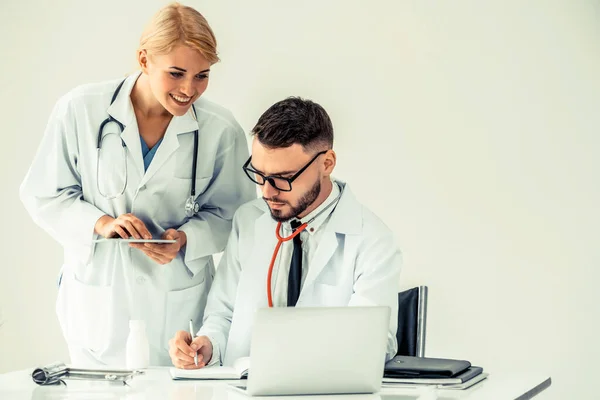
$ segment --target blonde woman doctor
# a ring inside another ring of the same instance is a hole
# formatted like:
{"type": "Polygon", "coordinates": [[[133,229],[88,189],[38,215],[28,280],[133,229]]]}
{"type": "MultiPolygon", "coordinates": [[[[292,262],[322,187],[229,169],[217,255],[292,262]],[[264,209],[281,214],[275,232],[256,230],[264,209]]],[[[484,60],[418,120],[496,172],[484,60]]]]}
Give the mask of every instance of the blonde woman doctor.
{"type": "Polygon", "coordinates": [[[247,143],[242,129],[229,111],[201,97],[208,84],[211,66],[218,60],[213,32],[202,15],[195,10],[175,3],[160,10],[143,33],[137,54],[141,71],[126,78],[78,87],[62,97],[54,108],[38,151],[20,189],[21,199],[34,220],[64,247],[64,259],[57,300],[57,314],[74,365],[123,365],[130,320],[143,320],[150,345],[150,364],[169,365],[168,340],[177,330],[186,329],[191,318],[198,329],[201,324],[207,295],[214,276],[213,254],[223,250],[230,231],[233,214],[240,205],[256,197],[254,189],[242,172],[242,165],[248,156],[247,143]],[[175,243],[116,243],[98,238],[174,239],[175,243]]]}

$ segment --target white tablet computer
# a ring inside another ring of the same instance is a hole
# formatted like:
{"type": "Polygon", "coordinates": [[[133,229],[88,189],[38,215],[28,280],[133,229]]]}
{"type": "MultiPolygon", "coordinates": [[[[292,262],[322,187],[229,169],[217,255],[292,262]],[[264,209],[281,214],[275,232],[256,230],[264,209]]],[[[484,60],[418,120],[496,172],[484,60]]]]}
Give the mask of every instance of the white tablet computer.
{"type": "Polygon", "coordinates": [[[161,244],[176,243],[177,241],[173,239],[141,239],[129,238],[125,239],[121,238],[103,238],[99,239],[93,240],[94,243],[110,242],[115,243],[154,243],[161,244]]]}

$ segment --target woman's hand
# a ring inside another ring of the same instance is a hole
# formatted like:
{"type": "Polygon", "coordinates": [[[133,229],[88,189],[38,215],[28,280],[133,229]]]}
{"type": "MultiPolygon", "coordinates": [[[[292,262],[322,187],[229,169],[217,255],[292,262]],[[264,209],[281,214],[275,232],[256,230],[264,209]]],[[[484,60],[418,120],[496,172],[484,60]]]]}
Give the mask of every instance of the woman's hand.
{"type": "Polygon", "coordinates": [[[149,258],[162,265],[170,263],[177,255],[180,250],[184,247],[187,242],[187,235],[182,231],[178,231],[174,229],[167,229],[162,236],[162,239],[176,240],[176,243],[130,243],[129,245],[144,252],[149,258]]]}
{"type": "Polygon", "coordinates": [[[152,236],[142,221],[132,214],[128,213],[129,214],[123,214],[116,218],[116,219],[108,215],[105,215],[98,220],[95,225],[95,232],[105,238],[122,237],[120,238],[151,239],[152,236]]]}

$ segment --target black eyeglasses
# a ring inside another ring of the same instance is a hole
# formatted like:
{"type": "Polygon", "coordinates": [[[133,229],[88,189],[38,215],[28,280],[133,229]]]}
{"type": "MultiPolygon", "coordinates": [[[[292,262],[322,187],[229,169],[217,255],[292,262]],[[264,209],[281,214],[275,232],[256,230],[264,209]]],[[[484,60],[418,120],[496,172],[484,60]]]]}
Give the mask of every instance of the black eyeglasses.
{"type": "Polygon", "coordinates": [[[292,190],[292,182],[300,176],[320,155],[327,153],[327,149],[316,154],[307,164],[291,177],[287,178],[278,176],[267,176],[253,169],[250,165],[251,159],[251,155],[242,168],[250,180],[261,186],[265,184],[268,181],[272,186],[278,190],[288,192],[292,190]]]}

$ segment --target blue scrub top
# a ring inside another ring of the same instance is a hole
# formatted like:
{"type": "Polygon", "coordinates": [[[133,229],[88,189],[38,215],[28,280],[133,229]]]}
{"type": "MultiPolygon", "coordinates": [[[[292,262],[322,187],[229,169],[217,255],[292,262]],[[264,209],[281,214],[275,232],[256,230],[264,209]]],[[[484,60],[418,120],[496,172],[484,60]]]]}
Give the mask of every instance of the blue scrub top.
{"type": "Polygon", "coordinates": [[[143,139],[140,134],[140,138],[144,165],[145,172],[146,171],[152,160],[158,148],[162,141],[162,137],[151,150],[149,148],[143,139]]]}

